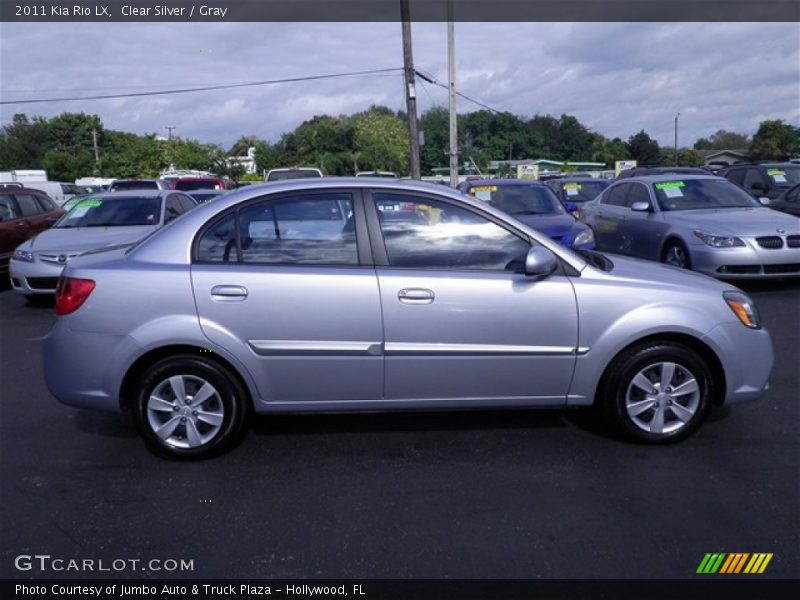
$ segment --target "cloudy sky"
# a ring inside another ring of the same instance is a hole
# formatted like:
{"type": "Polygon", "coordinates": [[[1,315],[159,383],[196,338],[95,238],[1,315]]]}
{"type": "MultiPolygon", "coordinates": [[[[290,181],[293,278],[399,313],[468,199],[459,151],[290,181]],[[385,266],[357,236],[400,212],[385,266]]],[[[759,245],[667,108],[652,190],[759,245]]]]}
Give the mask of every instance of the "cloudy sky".
{"type": "MultiPolygon", "coordinates": [[[[603,136],[627,138],[643,128],[665,146],[672,146],[674,115],[680,111],[680,144],[687,145],[720,129],[752,134],[763,119],[781,119],[800,126],[800,26],[796,23],[577,23],[456,23],[457,88],[490,107],[521,115],[569,113],[603,136]]],[[[402,67],[400,23],[7,23],[0,26],[0,96],[3,101],[39,98],[127,93],[402,67]]],[[[404,109],[402,76],[399,71],[382,75],[137,98],[1,105],[0,123],[7,124],[15,112],[51,116],[66,111],[97,113],[107,128],[134,132],[166,134],[165,126],[175,126],[174,134],[228,147],[242,135],[254,135],[271,141],[317,114],[350,114],[376,103],[404,109]]],[[[414,23],[412,28],[415,66],[447,82],[446,23],[414,23]]],[[[423,83],[418,85],[419,111],[447,103],[447,90],[423,83]]],[[[458,112],[475,111],[478,107],[460,98],[458,112]]]]}

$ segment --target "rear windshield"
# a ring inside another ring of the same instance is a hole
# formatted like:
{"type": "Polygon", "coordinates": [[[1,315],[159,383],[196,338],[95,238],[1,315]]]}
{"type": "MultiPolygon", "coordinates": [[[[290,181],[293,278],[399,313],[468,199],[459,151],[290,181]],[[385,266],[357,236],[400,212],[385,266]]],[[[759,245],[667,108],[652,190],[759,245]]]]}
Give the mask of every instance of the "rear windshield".
{"type": "Polygon", "coordinates": [[[319,172],[315,170],[305,169],[296,169],[298,170],[282,171],[269,173],[267,181],[273,181],[293,179],[312,178],[319,178],[320,176],[319,172]]]}
{"type": "Polygon", "coordinates": [[[726,180],[720,179],[689,179],[683,180],[678,179],[670,181],[658,182],[653,185],[660,210],[667,211],[732,208],[748,208],[761,206],[752,197],[737,186],[726,180]]]}
{"type": "Polygon", "coordinates": [[[609,185],[609,181],[592,181],[586,181],[564,182],[562,186],[561,199],[565,202],[586,202],[592,200],[609,185]]]}
{"type": "Polygon", "coordinates": [[[790,187],[800,182],[800,165],[796,166],[767,167],[767,174],[776,187],[790,187]]]}
{"type": "Polygon", "coordinates": [[[468,190],[469,194],[492,205],[496,208],[510,215],[541,215],[564,214],[565,210],[551,189],[547,187],[521,184],[507,185],[486,184],[488,185],[471,186],[468,190]]]}
{"type": "Polygon", "coordinates": [[[112,183],[112,190],[119,191],[149,189],[159,189],[157,182],[144,180],[131,180],[127,181],[120,181],[112,183]]]}
{"type": "Polygon", "coordinates": [[[203,203],[222,195],[215,191],[208,191],[204,192],[194,192],[189,195],[199,203],[203,203]]]}
{"type": "Polygon", "coordinates": [[[73,206],[53,227],[58,228],[91,227],[131,226],[156,225],[160,222],[161,208],[161,197],[126,197],[113,199],[95,198],[87,198],[73,206]]]}
{"type": "Polygon", "coordinates": [[[174,185],[175,189],[184,191],[201,190],[219,190],[223,188],[218,181],[210,180],[177,180],[174,185]]]}

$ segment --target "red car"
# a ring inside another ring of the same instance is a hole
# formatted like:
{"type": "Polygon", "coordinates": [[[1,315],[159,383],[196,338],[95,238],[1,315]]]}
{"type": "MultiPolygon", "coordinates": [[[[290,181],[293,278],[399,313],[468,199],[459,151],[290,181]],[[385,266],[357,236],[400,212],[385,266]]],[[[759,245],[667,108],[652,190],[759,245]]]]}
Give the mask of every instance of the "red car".
{"type": "Polygon", "coordinates": [[[226,188],[224,179],[220,178],[204,177],[187,177],[176,179],[173,184],[173,189],[186,192],[198,190],[225,190],[226,188]]]}
{"type": "Polygon", "coordinates": [[[65,211],[57,206],[45,193],[37,190],[20,187],[0,188],[0,274],[4,275],[8,274],[8,266],[9,260],[15,248],[28,239],[48,228],[62,216],[65,211]]]}

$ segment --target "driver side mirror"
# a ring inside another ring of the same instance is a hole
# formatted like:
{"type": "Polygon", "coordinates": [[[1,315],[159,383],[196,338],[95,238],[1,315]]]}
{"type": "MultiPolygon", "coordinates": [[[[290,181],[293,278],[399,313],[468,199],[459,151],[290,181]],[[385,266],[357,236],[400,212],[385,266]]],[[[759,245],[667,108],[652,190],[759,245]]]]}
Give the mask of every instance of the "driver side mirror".
{"type": "Polygon", "coordinates": [[[551,274],[558,267],[558,261],[555,254],[550,250],[542,246],[532,246],[527,253],[525,261],[525,275],[531,277],[542,278],[551,274]]]}
{"type": "Polygon", "coordinates": [[[638,212],[649,212],[651,208],[650,203],[645,201],[637,201],[632,203],[631,210],[638,212]]]}

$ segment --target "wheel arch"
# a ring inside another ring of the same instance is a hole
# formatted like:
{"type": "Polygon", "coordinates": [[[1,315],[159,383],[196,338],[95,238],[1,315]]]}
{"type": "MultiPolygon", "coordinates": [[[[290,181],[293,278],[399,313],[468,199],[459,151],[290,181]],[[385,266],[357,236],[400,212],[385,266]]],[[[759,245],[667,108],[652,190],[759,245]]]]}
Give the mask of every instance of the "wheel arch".
{"type": "Polygon", "coordinates": [[[603,389],[612,366],[619,356],[636,346],[657,343],[674,343],[684,346],[697,353],[709,369],[711,376],[711,394],[712,405],[721,406],[726,396],[726,378],[722,363],[712,348],[701,340],[688,334],[673,332],[659,332],[634,340],[616,352],[606,365],[595,389],[593,402],[597,402],[597,395],[603,389]]]}
{"type": "Polygon", "coordinates": [[[209,349],[188,344],[175,344],[151,349],[135,360],[126,372],[121,382],[119,395],[120,409],[125,411],[130,409],[134,400],[135,385],[145,371],[161,360],[178,355],[190,356],[195,355],[199,358],[211,361],[226,370],[234,377],[241,388],[247,395],[246,399],[249,409],[253,409],[254,399],[252,390],[237,368],[229,361],[220,355],[209,349]]]}

